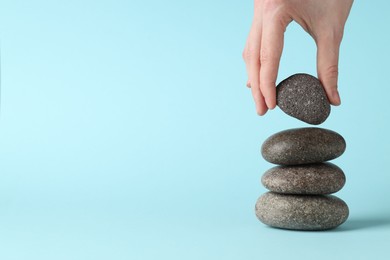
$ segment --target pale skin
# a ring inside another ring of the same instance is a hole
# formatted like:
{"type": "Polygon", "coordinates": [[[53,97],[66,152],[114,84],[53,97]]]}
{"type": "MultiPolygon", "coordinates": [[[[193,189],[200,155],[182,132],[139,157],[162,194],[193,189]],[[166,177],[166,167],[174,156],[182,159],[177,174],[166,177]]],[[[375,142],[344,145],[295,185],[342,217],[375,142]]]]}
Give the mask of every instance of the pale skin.
{"type": "Polygon", "coordinates": [[[284,33],[289,23],[293,21],[297,22],[314,40],[317,46],[317,75],[324,88],[330,103],[337,106],[341,103],[337,85],[338,73],[339,48],[344,32],[344,27],[354,0],[254,0],[254,15],[252,24],[243,53],[244,62],[245,61],[248,78],[247,86],[251,89],[256,107],[256,111],[258,115],[263,115],[270,109],[274,109],[276,105],[276,91],[275,86],[281,57],[283,48],[284,37],[284,33]]]}

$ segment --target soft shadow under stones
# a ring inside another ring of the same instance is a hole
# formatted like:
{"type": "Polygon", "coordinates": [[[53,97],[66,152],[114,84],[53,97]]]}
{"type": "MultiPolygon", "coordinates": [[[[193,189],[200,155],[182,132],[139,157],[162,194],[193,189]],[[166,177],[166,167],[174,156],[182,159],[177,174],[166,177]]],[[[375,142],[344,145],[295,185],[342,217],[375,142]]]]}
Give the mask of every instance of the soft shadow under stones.
{"type": "Polygon", "coordinates": [[[332,231],[336,232],[348,231],[359,230],[365,230],[379,228],[383,227],[388,226],[390,227],[390,216],[388,215],[384,217],[367,217],[355,218],[347,220],[346,222],[337,228],[332,231]]]}
{"type": "Polygon", "coordinates": [[[344,232],[361,230],[378,229],[376,228],[390,227],[390,215],[383,217],[365,217],[349,219],[344,223],[337,227],[333,229],[325,230],[300,230],[286,229],[268,226],[265,228],[272,229],[277,229],[285,231],[305,233],[325,233],[344,232]]]}

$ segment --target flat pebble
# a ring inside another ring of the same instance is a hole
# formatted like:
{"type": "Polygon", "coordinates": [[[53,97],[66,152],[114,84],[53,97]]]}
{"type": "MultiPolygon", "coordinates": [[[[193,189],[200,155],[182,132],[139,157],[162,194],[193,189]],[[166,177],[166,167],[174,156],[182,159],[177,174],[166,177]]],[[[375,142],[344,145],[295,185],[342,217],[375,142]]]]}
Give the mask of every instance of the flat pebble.
{"type": "Polygon", "coordinates": [[[306,74],[300,73],[302,74],[296,74],[291,76],[279,83],[276,89],[277,97],[277,105],[287,114],[293,117],[310,124],[317,125],[325,121],[329,116],[331,108],[325,91],[320,81],[316,77],[306,74]]]}
{"type": "Polygon", "coordinates": [[[283,165],[294,165],[316,163],[322,162],[334,159],[342,155],[346,148],[346,144],[344,138],[339,134],[333,131],[321,128],[308,127],[310,128],[299,128],[282,131],[275,134],[266,139],[261,148],[261,152],[264,159],[271,163],[283,165]]]}
{"type": "Polygon", "coordinates": [[[337,192],[344,186],[346,179],[342,170],[334,164],[328,163],[320,163],[316,164],[312,164],[292,166],[277,166],[272,168],[265,172],[261,179],[262,184],[269,190],[274,192],[286,194],[329,194],[337,192]]]}
{"type": "Polygon", "coordinates": [[[347,204],[342,200],[332,195],[288,195],[269,192],[260,197],[257,201],[255,208],[257,218],[266,225],[279,228],[297,230],[325,230],[335,228],[343,223],[348,219],[349,211],[347,204]]]}

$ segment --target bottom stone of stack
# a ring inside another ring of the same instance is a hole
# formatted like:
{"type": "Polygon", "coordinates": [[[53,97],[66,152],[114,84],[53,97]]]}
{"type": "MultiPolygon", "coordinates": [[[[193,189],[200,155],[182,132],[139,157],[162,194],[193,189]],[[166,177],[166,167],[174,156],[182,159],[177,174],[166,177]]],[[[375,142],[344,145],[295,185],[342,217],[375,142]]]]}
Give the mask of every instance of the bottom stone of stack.
{"type": "Polygon", "coordinates": [[[267,225],[278,228],[297,230],[325,230],[335,228],[343,223],[347,220],[349,214],[349,210],[347,205],[344,201],[337,197],[332,195],[297,195],[281,194],[273,192],[268,192],[264,194],[257,200],[255,209],[257,218],[262,222],[267,225]]]}

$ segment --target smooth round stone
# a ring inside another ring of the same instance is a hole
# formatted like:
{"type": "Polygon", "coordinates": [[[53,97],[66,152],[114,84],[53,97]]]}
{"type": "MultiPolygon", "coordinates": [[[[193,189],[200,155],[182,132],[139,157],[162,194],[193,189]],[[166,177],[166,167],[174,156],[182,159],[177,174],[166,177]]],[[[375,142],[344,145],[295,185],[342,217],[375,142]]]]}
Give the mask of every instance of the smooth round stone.
{"type": "Polygon", "coordinates": [[[349,214],[349,210],[347,205],[343,200],[331,195],[288,195],[269,192],[260,197],[257,201],[255,209],[256,211],[256,215],[260,221],[267,225],[278,228],[298,230],[325,230],[334,228],[340,225],[346,221],[349,214]]]}
{"type": "Polygon", "coordinates": [[[286,194],[329,194],[337,192],[344,186],[346,179],[342,170],[334,164],[328,163],[320,163],[314,164],[292,166],[280,166],[274,167],[265,172],[261,180],[262,184],[269,190],[274,192],[286,194]]]}
{"type": "Polygon", "coordinates": [[[278,106],[287,114],[293,117],[310,124],[316,125],[320,124],[326,120],[330,113],[331,109],[326,93],[321,83],[317,78],[307,74],[296,74],[291,76],[279,83],[276,89],[278,106]]]}
{"type": "Polygon", "coordinates": [[[322,162],[334,159],[342,155],[346,147],[345,139],[339,134],[333,131],[325,129],[312,127],[310,128],[299,128],[282,131],[275,134],[266,139],[261,148],[261,152],[264,159],[271,163],[283,165],[294,165],[316,163],[322,162]]]}

